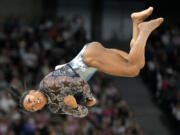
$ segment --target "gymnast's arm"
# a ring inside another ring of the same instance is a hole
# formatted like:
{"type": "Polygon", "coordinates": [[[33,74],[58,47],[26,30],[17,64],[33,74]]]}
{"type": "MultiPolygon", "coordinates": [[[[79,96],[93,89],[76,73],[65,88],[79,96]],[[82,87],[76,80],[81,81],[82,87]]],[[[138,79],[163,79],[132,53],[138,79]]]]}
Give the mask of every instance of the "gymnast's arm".
{"type": "Polygon", "coordinates": [[[78,104],[77,108],[66,107],[62,108],[62,110],[57,113],[62,114],[70,115],[74,117],[79,117],[80,118],[85,117],[88,113],[88,109],[84,106],[78,104]]]}
{"type": "Polygon", "coordinates": [[[133,64],[128,57],[128,54],[122,51],[116,49],[112,49],[104,48],[100,43],[96,42],[93,42],[89,44],[83,55],[85,63],[89,66],[92,67],[98,68],[99,70],[108,74],[118,76],[133,77],[138,75],[140,71],[140,68],[138,64],[133,64]]]}
{"type": "Polygon", "coordinates": [[[82,93],[85,98],[90,101],[91,100],[93,100],[93,96],[90,89],[89,85],[84,80],[79,77],[75,77],[61,76],[53,77],[55,76],[50,76],[45,78],[44,78],[42,83],[44,88],[47,88],[53,90],[61,90],[68,89],[74,91],[76,91],[78,93],[82,93]]]}
{"type": "Polygon", "coordinates": [[[91,92],[90,88],[87,82],[85,82],[82,78],[78,77],[73,77],[63,76],[63,79],[62,76],[58,76],[60,77],[57,77],[55,81],[56,81],[55,83],[57,87],[60,87],[58,88],[62,87],[62,84],[64,85],[63,87],[67,87],[73,91],[76,91],[78,93],[82,93],[83,96],[88,100],[93,100],[93,96],[91,92]]]}

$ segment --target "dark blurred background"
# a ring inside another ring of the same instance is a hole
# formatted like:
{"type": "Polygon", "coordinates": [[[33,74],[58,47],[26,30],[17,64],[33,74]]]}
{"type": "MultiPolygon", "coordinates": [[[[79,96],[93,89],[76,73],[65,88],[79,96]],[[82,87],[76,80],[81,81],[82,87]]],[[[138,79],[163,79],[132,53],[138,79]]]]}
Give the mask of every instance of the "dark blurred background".
{"type": "Polygon", "coordinates": [[[178,14],[180,10],[178,3],[174,1],[152,0],[54,0],[1,0],[0,3],[0,135],[160,135],[180,135],[180,46],[180,20],[178,14]],[[15,85],[22,91],[29,89],[37,89],[40,81],[45,75],[54,70],[54,67],[59,64],[63,64],[68,62],[75,57],[85,44],[92,41],[97,41],[102,43],[105,47],[121,49],[128,52],[132,33],[132,22],[130,17],[131,13],[143,10],[151,6],[155,7],[153,13],[147,20],[159,17],[164,17],[165,21],[159,28],[152,33],[148,40],[146,50],[146,65],[138,77],[130,78],[113,77],[100,72],[97,72],[93,78],[89,81],[94,94],[98,100],[97,105],[89,109],[89,113],[87,117],[79,119],[64,115],[52,115],[46,108],[41,111],[34,113],[26,113],[19,110],[16,103],[8,94],[6,89],[11,85],[15,85]]]}

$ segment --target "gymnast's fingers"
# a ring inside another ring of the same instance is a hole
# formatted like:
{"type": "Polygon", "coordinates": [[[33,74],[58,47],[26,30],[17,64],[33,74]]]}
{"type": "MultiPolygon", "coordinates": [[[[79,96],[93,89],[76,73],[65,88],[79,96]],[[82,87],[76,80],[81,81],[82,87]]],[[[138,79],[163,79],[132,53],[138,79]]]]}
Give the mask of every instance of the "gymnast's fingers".
{"type": "Polygon", "coordinates": [[[90,107],[96,104],[96,100],[93,96],[93,99],[89,101],[86,102],[86,106],[90,107]]]}

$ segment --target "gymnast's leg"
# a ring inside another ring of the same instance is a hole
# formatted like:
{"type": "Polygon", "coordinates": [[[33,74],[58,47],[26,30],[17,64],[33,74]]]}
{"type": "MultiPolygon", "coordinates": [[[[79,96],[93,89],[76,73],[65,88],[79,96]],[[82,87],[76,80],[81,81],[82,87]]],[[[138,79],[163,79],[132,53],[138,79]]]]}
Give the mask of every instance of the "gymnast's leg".
{"type": "Polygon", "coordinates": [[[122,55],[117,52],[110,49],[104,48],[100,43],[96,42],[94,42],[90,43],[83,55],[85,63],[89,66],[98,68],[99,70],[108,74],[118,76],[122,76],[131,77],[136,76],[138,75],[140,70],[144,64],[145,62],[143,57],[146,43],[148,38],[152,31],[158,27],[163,21],[163,18],[159,18],[150,21],[141,23],[138,25],[139,33],[137,38],[127,57],[127,58],[122,57],[122,55]]]}
{"type": "Polygon", "coordinates": [[[133,24],[133,30],[132,39],[130,43],[130,47],[132,48],[132,47],[136,41],[139,33],[139,30],[138,25],[144,21],[145,19],[151,15],[153,11],[153,7],[149,7],[149,8],[140,12],[136,12],[131,14],[131,16],[133,24]]]}
{"type": "MultiPolygon", "coordinates": [[[[133,26],[133,31],[132,38],[130,43],[130,47],[131,49],[137,39],[139,32],[139,30],[138,25],[143,22],[146,18],[152,14],[153,9],[154,8],[150,7],[148,9],[138,12],[132,13],[131,15],[133,26]]],[[[111,50],[116,52],[120,54],[120,55],[126,59],[127,59],[128,55],[128,53],[124,51],[115,49],[111,49],[111,50]]],[[[144,57],[143,55],[142,57],[144,57]]],[[[142,63],[141,65],[143,65],[142,63]]]]}

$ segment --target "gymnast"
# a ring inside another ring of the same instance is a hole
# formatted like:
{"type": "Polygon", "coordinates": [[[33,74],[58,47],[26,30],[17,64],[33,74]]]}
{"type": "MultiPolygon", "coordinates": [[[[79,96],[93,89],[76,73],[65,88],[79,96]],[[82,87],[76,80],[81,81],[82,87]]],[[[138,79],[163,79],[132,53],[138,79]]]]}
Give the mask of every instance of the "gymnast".
{"type": "Polygon", "coordinates": [[[140,12],[136,12],[131,14],[133,25],[133,30],[132,39],[130,43],[130,49],[129,53],[120,50],[114,49],[104,48],[102,44],[98,42],[87,43],[80,52],[74,59],[67,63],[62,65],[57,65],[54,70],[43,78],[40,83],[38,90],[30,90],[22,94],[16,95],[13,94],[18,93],[18,90],[14,88],[11,88],[11,93],[13,97],[20,101],[20,107],[29,112],[34,112],[40,110],[47,105],[49,110],[53,113],[58,114],[65,114],[70,115],[74,117],[85,117],[88,113],[87,107],[90,107],[96,104],[96,98],[92,95],[90,87],[87,82],[93,75],[96,71],[100,71],[108,74],[116,76],[129,77],[134,77],[138,75],[140,71],[145,65],[145,48],[147,40],[152,31],[156,29],[163,22],[163,18],[159,18],[144,22],[145,19],[153,13],[153,7],[149,7],[149,8],[140,12]]]}

